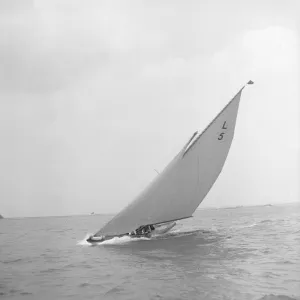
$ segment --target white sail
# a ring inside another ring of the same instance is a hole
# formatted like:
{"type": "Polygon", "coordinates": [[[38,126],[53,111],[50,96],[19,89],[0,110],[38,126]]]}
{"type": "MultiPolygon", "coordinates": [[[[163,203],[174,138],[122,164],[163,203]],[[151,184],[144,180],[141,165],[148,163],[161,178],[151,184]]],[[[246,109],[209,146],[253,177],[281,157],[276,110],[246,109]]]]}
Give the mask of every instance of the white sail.
{"type": "MultiPolygon", "coordinates": [[[[136,229],[142,225],[156,224],[191,217],[194,212],[203,200],[220,174],[228,154],[234,134],[236,120],[241,94],[243,87],[237,94],[224,108],[199,136],[195,138],[196,132],[180,152],[169,164],[141,194],[94,235],[97,236],[111,236],[124,234],[136,229]]],[[[254,83],[249,80],[249,84],[254,83]]]]}

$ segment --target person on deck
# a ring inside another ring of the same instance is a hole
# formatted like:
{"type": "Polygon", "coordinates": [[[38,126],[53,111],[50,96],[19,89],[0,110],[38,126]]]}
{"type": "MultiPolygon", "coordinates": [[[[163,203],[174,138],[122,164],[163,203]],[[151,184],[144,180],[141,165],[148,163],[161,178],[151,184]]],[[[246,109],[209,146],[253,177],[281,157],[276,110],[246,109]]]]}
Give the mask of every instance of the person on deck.
{"type": "Polygon", "coordinates": [[[145,234],[149,234],[151,231],[150,226],[146,226],[145,229],[145,234]]]}

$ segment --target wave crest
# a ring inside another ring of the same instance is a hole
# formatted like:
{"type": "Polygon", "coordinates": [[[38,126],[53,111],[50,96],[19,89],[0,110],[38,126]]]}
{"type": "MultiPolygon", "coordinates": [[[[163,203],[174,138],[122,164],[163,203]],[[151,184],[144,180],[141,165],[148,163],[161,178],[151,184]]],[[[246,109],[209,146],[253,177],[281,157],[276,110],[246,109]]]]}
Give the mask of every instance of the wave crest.
{"type": "Polygon", "coordinates": [[[300,298],[295,298],[285,295],[280,295],[268,294],[270,295],[266,295],[259,299],[260,300],[299,300],[300,298]]]}

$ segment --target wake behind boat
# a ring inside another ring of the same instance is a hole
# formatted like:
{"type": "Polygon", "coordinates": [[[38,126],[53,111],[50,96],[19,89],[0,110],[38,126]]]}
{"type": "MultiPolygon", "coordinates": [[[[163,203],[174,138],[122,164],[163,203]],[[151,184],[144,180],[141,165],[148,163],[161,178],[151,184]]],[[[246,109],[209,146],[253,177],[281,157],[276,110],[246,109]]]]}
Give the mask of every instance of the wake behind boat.
{"type": "MultiPolygon", "coordinates": [[[[96,233],[88,238],[86,241],[92,244],[108,240],[117,237],[127,236],[134,237],[150,237],[157,234],[163,234],[169,231],[176,225],[175,221],[190,218],[212,187],[221,172],[227,157],[234,135],[235,127],[241,94],[245,86],[243,86],[235,96],[221,111],[199,136],[196,131],[180,151],[167,166],[144,191],[140,194],[96,233]]],[[[247,84],[254,84],[250,80],[247,84]]]]}

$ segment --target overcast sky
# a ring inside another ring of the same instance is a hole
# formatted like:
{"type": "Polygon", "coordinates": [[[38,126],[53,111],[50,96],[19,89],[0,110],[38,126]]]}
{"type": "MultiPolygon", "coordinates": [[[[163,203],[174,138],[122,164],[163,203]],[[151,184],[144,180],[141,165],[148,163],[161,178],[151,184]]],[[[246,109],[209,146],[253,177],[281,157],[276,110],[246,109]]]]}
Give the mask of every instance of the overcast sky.
{"type": "Polygon", "coordinates": [[[162,170],[180,149],[195,130],[201,131],[243,85],[250,79],[256,83],[243,91],[238,117],[235,138],[222,173],[201,207],[260,204],[299,201],[299,124],[299,28],[297,22],[300,3],[288,0],[250,1],[231,0],[181,1],[147,1],[11,0],[0,0],[0,7],[0,199],[0,213],[8,217],[58,215],[88,213],[116,213],[136,196],[156,175],[154,169],[162,170]]]}

